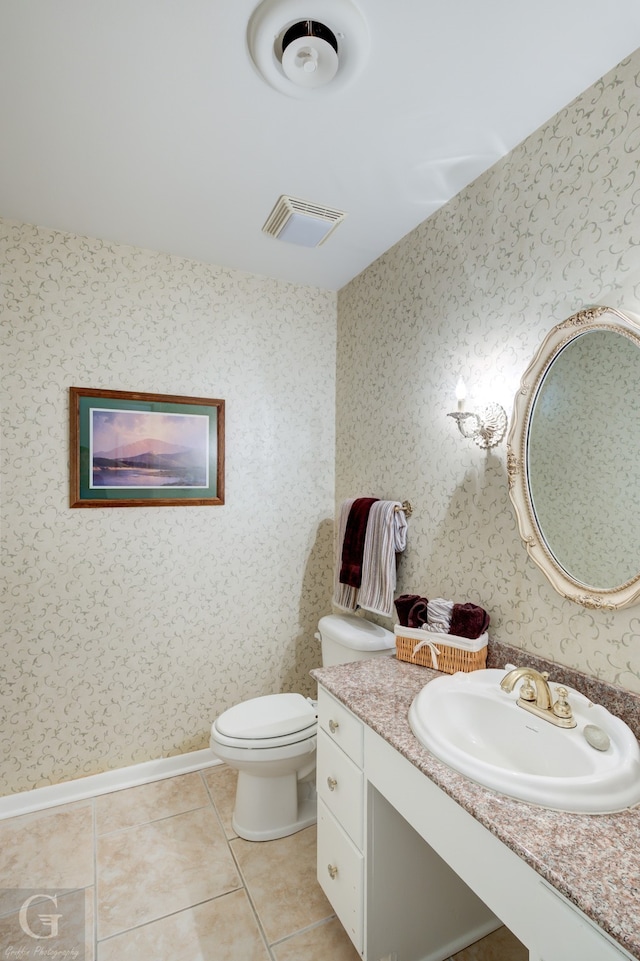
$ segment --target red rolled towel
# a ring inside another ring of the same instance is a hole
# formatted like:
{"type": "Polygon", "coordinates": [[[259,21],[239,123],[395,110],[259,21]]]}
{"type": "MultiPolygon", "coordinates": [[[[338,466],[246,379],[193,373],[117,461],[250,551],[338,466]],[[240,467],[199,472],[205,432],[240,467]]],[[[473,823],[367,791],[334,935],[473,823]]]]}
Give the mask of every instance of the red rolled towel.
{"type": "Polygon", "coordinates": [[[362,580],[362,564],[366,531],[369,514],[372,504],[376,502],[378,498],[356,498],[351,506],[347,520],[343,541],[339,582],[355,588],[360,588],[362,580]]]}
{"type": "Polygon", "coordinates": [[[408,627],[413,628],[421,628],[428,620],[427,612],[428,606],[428,600],[425,598],[419,598],[411,608],[408,619],[408,627]]]}
{"type": "Polygon", "coordinates": [[[488,629],[490,620],[488,613],[482,608],[471,603],[464,604],[454,604],[452,611],[449,633],[470,639],[476,639],[488,629]]]}
{"type": "Polygon", "coordinates": [[[405,627],[409,627],[409,614],[411,609],[416,602],[422,599],[419,595],[409,595],[408,594],[398,596],[394,602],[398,616],[400,625],[405,627]]]}

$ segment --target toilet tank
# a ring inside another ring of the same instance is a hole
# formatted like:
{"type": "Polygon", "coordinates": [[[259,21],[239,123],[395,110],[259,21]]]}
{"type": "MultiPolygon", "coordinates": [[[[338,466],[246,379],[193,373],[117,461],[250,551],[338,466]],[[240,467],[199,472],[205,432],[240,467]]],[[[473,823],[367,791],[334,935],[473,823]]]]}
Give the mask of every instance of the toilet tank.
{"type": "Polygon", "coordinates": [[[328,666],[366,659],[382,655],[390,655],[395,653],[395,634],[377,625],[353,614],[332,614],[321,617],[318,625],[322,651],[322,666],[328,666]]]}

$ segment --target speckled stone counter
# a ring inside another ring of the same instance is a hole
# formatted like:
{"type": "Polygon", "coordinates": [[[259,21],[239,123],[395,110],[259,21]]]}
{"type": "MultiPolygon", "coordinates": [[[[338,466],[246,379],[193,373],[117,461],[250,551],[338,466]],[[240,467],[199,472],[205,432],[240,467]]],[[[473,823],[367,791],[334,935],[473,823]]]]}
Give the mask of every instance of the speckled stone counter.
{"type": "MultiPolygon", "coordinates": [[[[449,768],[422,747],[411,731],[408,721],[408,710],[414,697],[438,672],[399,661],[394,656],[373,659],[312,671],[312,676],[324,687],[492,833],[634,956],[640,960],[640,807],[609,815],[579,815],[547,810],[500,795],[473,782],[449,768]]],[[[564,669],[555,667],[556,678],[562,679],[564,669]]]]}

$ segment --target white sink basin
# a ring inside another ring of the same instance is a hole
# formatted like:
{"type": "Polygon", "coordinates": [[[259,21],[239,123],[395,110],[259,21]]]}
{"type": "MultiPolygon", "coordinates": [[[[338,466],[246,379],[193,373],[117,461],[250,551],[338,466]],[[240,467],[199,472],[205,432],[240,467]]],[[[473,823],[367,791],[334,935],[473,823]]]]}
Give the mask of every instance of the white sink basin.
{"type": "Polygon", "coordinates": [[[516,704],[519,683],[511,694],[501,690],[500,683],[507,670],[481,670],[442,676],[428,683],[413,701],[409,713],[409,723],[417,739],[441,761],[477,782],[504,794],[548,808],[578,813],[611,813],[640,803],[640,748],[634,734],[624,722],[574,690],[568,688],[569,700],[578,727],[563,729],[533,715],[516,704]],[[605,751],[597,750],[587,742],[584,733],[585,725],[594,725],[607,734],[611,744],[605,751]]]}

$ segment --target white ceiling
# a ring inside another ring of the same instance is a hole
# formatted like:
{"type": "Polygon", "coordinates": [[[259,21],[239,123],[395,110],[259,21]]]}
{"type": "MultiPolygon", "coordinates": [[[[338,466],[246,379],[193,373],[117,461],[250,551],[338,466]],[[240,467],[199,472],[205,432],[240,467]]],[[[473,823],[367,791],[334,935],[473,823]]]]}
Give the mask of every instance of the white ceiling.
{"type": "MultiPolygon", "coordinates": [[[[265,83],[247,54],[246,29],[257,0],[0,0],[0,216],[165,252],[295,282],[337,290],[489,166],[640,45],[640,2],[627,0],[356,0],[369,30],[369,49],[359,73],[347,84],[327,87],[319,96],[303,99],[287,96],[265,83]],[[263,235],[261,227],[281,193],[347,211],[348,217],[322,246],[309,250],[263,235]]],[[[322,20],[328,0],[288,0],[304,16],[322,20]]]]}

